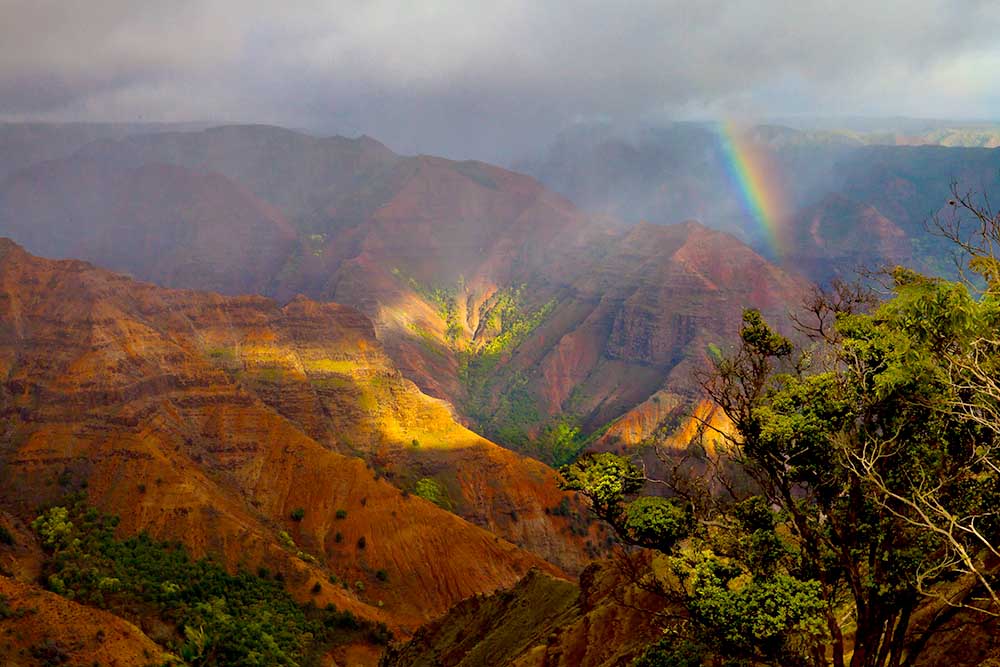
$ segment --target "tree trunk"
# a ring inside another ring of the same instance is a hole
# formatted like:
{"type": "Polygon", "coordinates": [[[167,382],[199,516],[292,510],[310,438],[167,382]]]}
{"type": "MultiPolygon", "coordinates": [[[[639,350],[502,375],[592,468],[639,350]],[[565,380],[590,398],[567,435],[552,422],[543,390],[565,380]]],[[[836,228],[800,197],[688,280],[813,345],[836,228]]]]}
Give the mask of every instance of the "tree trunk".
{"type": "Polygon", "coordinates": [[[829,609],[826,614],[827,622],[832,639],[832,647],[833,667],[845,667],[844,658],[844,641],[842,631],[833,611],[829,609]]]}
{"type": "Polygon", "coordinates": [[[893,634],[891,642],[891,649],[889,667],[899,667],[902,657],[905,644],[906,634],[908,629],[913,606],[911,605],[903,609],[897,622],[893,634]]]}

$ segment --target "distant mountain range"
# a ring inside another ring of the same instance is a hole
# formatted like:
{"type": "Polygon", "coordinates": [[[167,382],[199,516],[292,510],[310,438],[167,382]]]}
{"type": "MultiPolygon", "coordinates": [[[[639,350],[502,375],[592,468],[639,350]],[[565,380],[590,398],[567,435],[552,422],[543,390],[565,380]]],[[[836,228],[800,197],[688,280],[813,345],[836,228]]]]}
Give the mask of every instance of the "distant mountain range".
{"type": "Polygon", "coordinates": [[[588,215],[527,177],[482,163],[397,155],[373,139],[316,138],[277,128],[244,125],[193,132],[165,132],[92,142],[67,157],[39,163],[11,174],[0,186],[0,231],[44,256],[81,258],[167,286],[265,294],[285,301],[297,293],[356,306],[374,320],[380,339],[404,375],[433,395],[450,401],[471,427],[551,462],[572,454],[584,438],[660,391],[686,395],[694,388],[689,376],[708,343],[722,343],[735,333],[742,308],[755,305],[776,319],[805,295],[806,283],[778,269],[732,237],[699,224],[627,226],[612,218],[588,215]],[[535,440],[563,418],[583,429],[557,456],[535,440]]]}
{"type": "MultiPolygon", "coordinates": [[[[97,510],[119,516],[118,536],[147,532],[228,569],[275,581],[309,612],[331,605],[363,623],[383,624],[411,643],[392,648],[387,664],[481,664],[486,650],[506,664],[617,664],[637,656],[657,630],[628,604],[657,605],[604,559],[614,544],[606,527],[588,517],[583,499],[560,490],[554,466],[585,450],[634,450],[655,464],[647,443],[683,444],[696,416],[718,420],[699,392],[697,377],[712,349],[732,346],[744,307],[758,308],[781,329],[817,282],[851,274],[854,267],[901,263],[946,272],[949,247],[927,232],[923,222],[946,208],[950,184],[988,194],[995,189],[1000,150],[977,147],[881,145],[878,136],[763,126],[742,130],[741,148],[771,166],[769,186],[786,216],[763,229],[734,177],[731,151],[713,126],[683,123],[628,140],[582,129],[520,167],[535,177],[480,162],[398,155],[373,138],[316,137],[270,126],[189,127],[0,125],[0,237],[0,301],[0,613],[20,628],[16,641],[0,642],[0,660],[30,654],[42,637],[19,613],[66,619],[57,647],[75,647],[75,658],[138,664],[185,633],[152,613],[98,617],[114,640],[98,641],[92,607],[42,591],[35,585],[50,561],[28,524],[39,511],[83,491],[97,510]]],[[[356,635],[346,635],[329,659],[373,666],[383,649],[356,635]]]]}
{"type": "Polygon", "coordinates": [[[856,123],[856,129],[835,129],[834,121],[805,123],[802,130],[778,125],[751,126],[738,131],[749,164],[735,165],[727,147],[726,128],[714,124],[679,123],[625,138],[602,127],[580,127],[560,137],[544,154],[519,162],[515,168],[530,174],[587,210],[627,220],[671,224],[691,219],[731,232],[786,269],[823,282],[834,276],[851,277],[858,268],[874,269],[903,260],[935,273],[952,272],[950,246],[933,237],[925,226],[936,215],[949,213],[947,203],[953,181],[964,192],[996,196],[1000,189],[999,125],[892,119],[856,123]],[[749,177],[764,182],[782,208],[762,223],[747,199],[739,170],[749,171],[749,177]]]}
{"type": "MultiPolygon", "coordinates": [[[[640,404],[648,426],[668,420],[693,397],[692,369],[703,363],[706,345],[731,341],[743,307],[756,306],[777,322],[803,299],[810,281],[853,275],[854,270],[904,262],[935,272],[951,272],[950,247],[929,235],[924,223],[946,207],[951,182],[986,193],[997,187],[1000,152],[984,148],[870,145],[844,132],[760,126],[742,130],[742,149],[762,157],[756,166],[782,205],[782,219],[763,221],[753,216],[718,127],[687,122],[624,140],[597,128],[565,135],[543,158],[520,165],[580,207],[525,176],[483,163],[397,155],[374,139],[318,138],[268,125],[129,132],[131,128],[8,126],[0,137],[0,155],[22,155],[18,148],[37,140],[50,158],[12,171],[0,184],[0,231],[43,256],[80,258],[166,286],[264,294],[285,302],[296,294],[353,305],[373,319],[380,339],[403,374],[429,393],[452,403],[466,424],[505,444],[554,463],[562,460],[640,404]]],[[[629,427],[629,441],[650,435],[629,427]]]]}

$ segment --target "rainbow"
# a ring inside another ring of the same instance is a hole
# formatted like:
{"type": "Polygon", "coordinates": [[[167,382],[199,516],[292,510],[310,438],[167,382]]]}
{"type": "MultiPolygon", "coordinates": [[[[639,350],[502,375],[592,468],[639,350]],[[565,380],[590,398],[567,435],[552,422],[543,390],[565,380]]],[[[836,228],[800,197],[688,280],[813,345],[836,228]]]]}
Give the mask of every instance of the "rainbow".
{"type": "Polygon", "coordinates": [[[760,145],[750,140],[745,128],[730,121],[718,124],[719,142],[726,159],[727,169],[749,214],[755,221],[775,255],[781,257],[784,252],[782,226],[786,221],[785,199],[779,174],[769,153],[760,145]]]}

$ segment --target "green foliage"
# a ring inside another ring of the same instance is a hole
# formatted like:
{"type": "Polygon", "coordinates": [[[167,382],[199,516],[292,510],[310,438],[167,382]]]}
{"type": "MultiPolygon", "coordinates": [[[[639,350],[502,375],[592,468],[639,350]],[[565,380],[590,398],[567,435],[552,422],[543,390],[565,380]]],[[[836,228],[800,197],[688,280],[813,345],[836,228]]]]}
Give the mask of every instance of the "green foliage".
{"type": "Polygon", "coordinates": [[[38,535],[44,547],[54,550],[71,548],[75,539],[75,527],[70,520],[70,512],[68,508],[62,507],[55,507],[34,520],[31,525],[38,535]]]}
{"type": "MultiPolygon", "coordinates": [[[[391,270],[393,275],[402,280],[412,289],[425,300],[435,305],[439,316],[445,323],[446,328],[445,337],[452,345],[456,344],[463,332],[463,328],[458,315],[458,293],[464,287],[460,283],[459,290],[449,288],[433,287],[425,285],[413,277],[405,274],[398,267],[391,270]]],[[[432,350],[437,354],[441,354],[434,346],[432,350]]],[[[417,330],[418,335],[422,335],[422,331],[417,330]]]]}
{"type": "Polygon", "coordinates": [[[347,509],[337,509],[335,512],[335,518],[338,520],[342,520],[347,518],[347,509]]]}
{"type": "Polygon", "coordinates": [[[0,526],[0,544],[8,546],[14,545],[15,541],[13,536],[11,532],[4,526],[0,526]]]}
{"type": "Polygon", "coordinates": [[[556,516],[569,517],[571,512],[569,500],[567,497],[563,497],[557,506],[549,510],[549,513],[556,516]]]}
{"type": "Polygon", "coordinates": [[[153,614],[179,630],[176,638],[168,646],[192,665],[298,665],[329,650],[331,646],[364,637],[386,641],[385,627],[360,624],[351,614],[299,606],[278,582],[242,571],[232,575],[210,560],[193,560],[180,545],[154,541],[145,534],[119,540],[113,535],[117,522],[80,502],[48,509],[32,523],[47,553],[44,569],[45,580],[52,591],[80,602],[136,617],[153,614]]]}
{"type": "Polygon", "coordinates": [[[29,654],[38,661],[38,663],[44,667],[56,667],[70,662],[71,657],[66,647],[60,643],[52,639],[47,639],[42,642],[29,648],[29,654]]]}
{"type": "Polygon", "coordinates": [[[556,302],[552,300],[533,310],[529,310],[523,305],[523,287],[499,290],[480,310],[481,325],[477,337],[484,341],[479,346],[463,351],[460,357],[459,376],[465,390],[462,405],[463,412],[476,422],[478,430],[515,449],[522,450],[531,443],[526,433],[544,420],[537,407],[538,401],[528,387],[528,378],[521,372],[505,373],[502,363],[526,338],[546,320],[555,308],[556,302]]]}
{"type": "Polygon", "coordinates": [[[703,555],[692,564],[689,558],[675,559],[676,573],[686,578],[690,588],[687,609],[701,626],[711,628],[720,654],[736,656],[759,654],[770,657],[780,657],[788,651],[787,641],[790,636],[809,637],[821,636],[825,629],[824,611],[828,608],[822,597],[819,582],[814,580],[801,580],[786,574],[780,574],[770,577],[748,577],[742,568],[713,556],[703,555]]]}
{"type": "Polygon", "coordinates": [[[698,643],[673,637],[663,639],[652,645],[633,663],[631,667],[701,667],[705,658],[710,654],[708,648],[698,643]]]}
{"type": "Polygon", "coordinates": [[[586,454],[574,463],[564,467],[561,471],[565,481],[563,485],[565,489],[579,491],[589,499],[595,512],[600,516],[607,518],[614,517],[617,521],[622,513],[627,496],[634,494],[643,489],[644,477],[641,471],[626,458],[615,454],[602,452],[586,454]]]}
{"type": "MultiPolygon", "coordinates": [[[[697,640],[725,658],[783,664],[817,664],[845,652],[843,636],[853,631],[855,663],[867,667],[900,663],[910,617],[925,592],[971,571],[981,596],[999,605],[979,553],[1000,543],[1000,483],[998,479],[1000,392],[993,379],[1000,376],[1000,299],[990,290],[975,298],[965,286],[896,269],[894,296],[869,313],[848,307],[824,313],[833,327],[815,335],[812,349],[799,350],[753,311],[744,313],[740,350],[727,358],[713,351],[715,373],[704,387],[734,424],[727,464],[719,469],[734,471],[726,488],[749,487],[753,492],[726,503],[706,495],[684,505],[673,499],[642,496],[642,478],[630,461],[608,454],[585,456],[563,470],[568,488],[580,490],[626,543],[656,548],[669,556],[672,576],[659,582],[662,592],[681,606],[697,640]]],[[[996,264],[981,261],[975,266],[990,283],[996,264]]],[[[647,659],[678,660],[657,649],[647,659]]]]}
{"type": "Polygon", "coordinates": [[[523,285],[516,288],[509,288],[498,291],[494,296],[486,313],[483,328],[497,333],[481,347],[481,354],[485,356],[497,355],[503,352],[514,348],[542,323],[555,308],[556,302],[551,300],[532,312],[524,311],[522,295],[525,288],[523,285]]]}
{"type": "Polygon", "coordinates": [[[687,537],[693,529],[693,517],[689,507],[682,507],[676,500],[652,496],[642,496],[629,503],[625,510],[624,525],[634,543],[658,549],[665,552],[670,550],[678,541],[687,537]]]}
{"type": "Polygon", "coordinates": [[[586,440],[578,426],[564,416],[547,425],[543,428],[534,448],[540,454],[539,458],[555,466],[565,465],[574,459],[584,445],[586,440]]]}
{"type": "Polygon", "coordinates": [[[11,608],[9,599],[5,595],[0,595],[0,621],[15,618],[21,618],[37,612],[37,608],[29,607],[11,608]]]}
{"type": "Polygon", "coordinates": [[[452,502],[446,489],[441,483],[434,479],[425,477],[417,480],[413,493],[418,496],[450,511],[452,508],[452,502]]]}
{"type": "Polygon", "coordinates": [[[419,343],[425,351],[435,356],[445,358],[445,350],[440,342],[432,332],[412,322],[408,327],[410,331],[417,335],[419,343]]]}
{"type": "Polygon", "coordinates": [[[305,515],[305,509],[300,507],[293,510],[290,514],[290,518],[294,521],[298,522],[303,520],[305,515]]]}

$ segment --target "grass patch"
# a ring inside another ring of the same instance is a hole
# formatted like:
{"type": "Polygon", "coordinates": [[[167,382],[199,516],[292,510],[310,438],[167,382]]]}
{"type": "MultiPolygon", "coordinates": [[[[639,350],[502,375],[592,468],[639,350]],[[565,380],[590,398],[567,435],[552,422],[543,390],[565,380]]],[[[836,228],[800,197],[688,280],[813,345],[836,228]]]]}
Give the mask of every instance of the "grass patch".
{"type": "Polygon", "coordinates": [[[451,511],[453,506],[451,499],[444,485],[432,478],[424,478],[417,480],[413,493],[418,496],[435,504],[444,509],[451,511]]]}
{"type": "Polygon", "coordinates": [[[306,372],[312,372],[335,373],[343,375],[349,375],[356,371],[358,366],[354,361],[348,360],[320,359],[306,362],[305,365],[306,372]]]}

